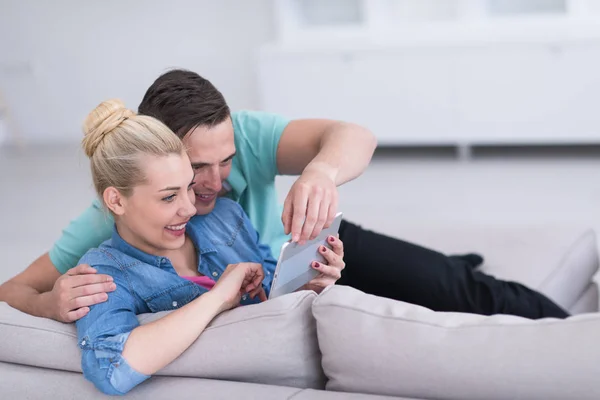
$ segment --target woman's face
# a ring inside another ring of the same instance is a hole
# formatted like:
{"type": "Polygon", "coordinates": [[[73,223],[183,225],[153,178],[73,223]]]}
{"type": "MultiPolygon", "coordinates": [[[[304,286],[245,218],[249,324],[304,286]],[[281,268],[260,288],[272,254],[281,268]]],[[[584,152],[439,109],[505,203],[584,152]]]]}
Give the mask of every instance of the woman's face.
{"type": "MultiPolygon", "coordinates": [[[[171,155],[163,157],[151,156],[145,156],[139,161],[144,169],[146,181],[134,187],[130,197],[120,197],[120,206],[113,210],[117,224],[117,228],[122,238],[135,247],[150,254],[161,255],[166,251],[179,249],[183,246],[185,239],[185,227],[190,218],[197,212],[194,205],[195,197],[192,187],[194,174],[188,156],[184,153],[180,155],[171,155]]],[[[105,203],[107,196],[105,192],[105,203]]]]}

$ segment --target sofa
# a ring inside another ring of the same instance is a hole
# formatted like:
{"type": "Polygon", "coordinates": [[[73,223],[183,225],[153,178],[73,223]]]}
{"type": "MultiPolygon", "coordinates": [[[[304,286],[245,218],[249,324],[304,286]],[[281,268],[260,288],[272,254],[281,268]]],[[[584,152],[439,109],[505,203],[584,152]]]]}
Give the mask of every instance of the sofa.
{"type": "MultiPolygon", "coordinates": [[[[533,320],[507,315],[483,316],[470,314],[435,312],[419,306],[369,295],[348,287],[332,286],[319,295],[309,291],[298,292],[255,305],[235,309],[218,316],[194,344],[179,358],[125,396],[132,399],[333,399],[567,399],[600,399],[600,364],[598,290],[593,278],[598,269],[597,241],[594,231],[575,227],[528,227],[492,230],[481,228],[411,231],[411,239],[448,253],[478,251],[486,256],[483,270],[500,278],[520,281],[542,292],[574,315],[566,320],[551,319],[533,320]]],[[[80,356],[74,325],[26,315],[0,302],[0,399],[100,399],[106,397],[81,375],[80,356]]],[[[164,315],[160,313],[139,315],[142,325],[164,315]]]]}

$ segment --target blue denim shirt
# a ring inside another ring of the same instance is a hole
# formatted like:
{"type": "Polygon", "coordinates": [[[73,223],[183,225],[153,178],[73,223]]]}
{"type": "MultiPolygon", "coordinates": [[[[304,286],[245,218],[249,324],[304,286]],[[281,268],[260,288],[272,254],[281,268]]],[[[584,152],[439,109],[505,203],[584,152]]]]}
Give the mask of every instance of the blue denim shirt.
{"type": "MultiPolygon", "coordinates": [[[[150,255],[135,248],[124,241],[115,228],[112,237],[98,248],[88,251],[79,262],[89,264],[100,273],[112,276],[116,285],[116,290],[108,294],[108,301],[91,306],[88,314],[76,322],[79,346],[82,351],[82,369],[85,377],[94,383],[96,387],[106,394],[123,394],[150,377],[134,370],[122,356],[125,343],[131,332],[139,325],[136,315],[177,309],[187,304],[208,290],[177,275],[168,258],[150,255]]],[[[256,262],[262,264],[265,274],[263,286],[268,296],[277,260],[272,257],[269,246],[260,244],[258,235],[242,208],[232,200],[219,197],[213,211],[207,215],[193,217],[186,226],[186,232],[193,242],[199,254],[198,272],[217,281],[229,263],[256,262]]],[[[258,298],[242,297],[242,304],[258,303],[258,298]]]]}

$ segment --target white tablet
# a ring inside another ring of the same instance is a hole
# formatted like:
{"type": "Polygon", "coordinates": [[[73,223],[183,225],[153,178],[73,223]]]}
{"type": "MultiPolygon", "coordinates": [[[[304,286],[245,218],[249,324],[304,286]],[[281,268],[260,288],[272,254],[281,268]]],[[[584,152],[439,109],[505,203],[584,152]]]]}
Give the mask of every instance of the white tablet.
{"type": "Polygon", "coordinates": [[[342,218],[341,212],[336,215],[331,227],[322,230],[318,237],[312,240],[308,241],[303,245],[296,243],[285,243],[282,247],[276,268],[270,292],[269,299],[291,293],[309,282],[320,273],[310,265],[315,261],[325,263],[325,259],[318,250],[321,245],[326,245],[327,236],[337,236],[342,218]]]}

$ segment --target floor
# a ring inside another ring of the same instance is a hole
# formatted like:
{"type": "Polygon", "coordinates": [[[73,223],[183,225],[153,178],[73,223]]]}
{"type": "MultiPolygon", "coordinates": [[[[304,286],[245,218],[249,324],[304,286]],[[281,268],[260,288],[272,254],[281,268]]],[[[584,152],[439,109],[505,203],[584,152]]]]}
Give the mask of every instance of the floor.
{"type": "MultiPolygon", "coordinates": [[[[385,149],[377,152],[368,170],[359,178],[340,188],[340,208],[347,218],[370,228],[409,239],[411,229],[434,229],[457,226],[483,226],[487,228],[540,225],[551,226],[573,225],[600,228],[600,153],[597,149],[577,148],[572,149],[524,151],[520,149],[476,150],[471,161],[458,160],[451,149],[385,149]]],[[[0,219],[5,227],[0,234],[0,249],[5,265],[0,270],[0,281],[7,279],[49,248],[71,218],[76,217],[89,203],[93,195],[87,160],[75,143],[48,147],[0,148],[0,178],[2,194],[0,198],[0,219]]],[[[276,181],[282,201],[293,181],[294,177],[282,177],[276,181]]]]}

